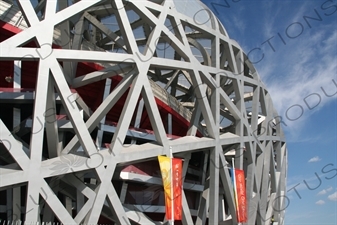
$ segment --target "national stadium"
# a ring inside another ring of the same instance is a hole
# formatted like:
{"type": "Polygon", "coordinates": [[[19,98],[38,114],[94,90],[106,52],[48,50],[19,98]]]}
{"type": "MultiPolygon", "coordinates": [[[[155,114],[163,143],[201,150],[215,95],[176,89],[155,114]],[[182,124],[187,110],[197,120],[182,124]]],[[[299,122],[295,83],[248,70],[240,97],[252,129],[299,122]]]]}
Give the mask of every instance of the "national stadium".
{"type": "Polygon", "coordinates": [[[214,13],[199,0],[16,0],[0,0],[0,220],[0,224],[144,224],[227,225],[246,224],[283,225],[286,207],[287,149],[278,114],[273,106],[271,97],[254,66],[237,42],[232,39],[214,13]],[[158,161],[158,156],[166,156],[170,163],[165,171],[158,161]],[[181,169],[172,171],[175,158],[181,162],[181,169]],[[165,173],[170,179],[165,186],[165,173]]]}

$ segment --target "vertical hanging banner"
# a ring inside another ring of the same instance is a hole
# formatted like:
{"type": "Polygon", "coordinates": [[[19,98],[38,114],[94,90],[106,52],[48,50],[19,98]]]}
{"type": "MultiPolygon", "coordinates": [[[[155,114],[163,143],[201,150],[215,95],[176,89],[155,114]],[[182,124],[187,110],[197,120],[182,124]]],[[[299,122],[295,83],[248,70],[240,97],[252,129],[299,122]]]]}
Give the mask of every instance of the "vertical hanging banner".
{"type": "Polygon", "coordinates": [[[171,203],[172,205],[171,196],[171,179],[172,181],[171,172],[171,159],[168,157],[162,156],[158,156],[158,159],[160,167],[163,183],[165,199],[166,213],[167,220],[172,220],[172,208],[171,203]]]}
{"type": "Polygon", "coordinates": [[[244,172],[243,170],[235,169],[235,183],[236,189],[235,193],[236,193],[237,214],[238,222],[247,222],[247,212],[246,203],[247,205],[246,196],[245,177],[244,172]]]}
{"type": "Polygon", "coordinates": [[[174,220],[182,220],[182,193],[183,189],[182,180],[182,160],[177,158],[172,158],[172,183],[173,187],[174,215],[174,220]]]}
{"type": "Polygon", "coordinates": [[[181,159],[165,157],[166,156],[158,156],[158,159],[160,167],[163,183],[165,198],[166,214],[167,220],[182,220],[182,161],[181,159]]]}

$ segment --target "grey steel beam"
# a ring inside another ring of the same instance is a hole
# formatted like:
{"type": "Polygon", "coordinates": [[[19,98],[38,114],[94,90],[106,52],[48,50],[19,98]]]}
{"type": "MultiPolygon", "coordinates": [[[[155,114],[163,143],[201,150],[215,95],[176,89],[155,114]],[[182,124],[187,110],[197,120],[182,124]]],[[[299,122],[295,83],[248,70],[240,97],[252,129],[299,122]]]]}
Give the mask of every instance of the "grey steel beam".
{"type": "MultiPolygon", "coordinates": [[[[11,22],[14,26],[24,30],[0,43],[1,60],[34,61],[39,60],[36,93],[0,93],[0,103],[26,104],[33,108],[33,119],[19,120],[14,127],[28,127],[12,136],[2,120],[0,134],[3,148],[16,162],[0,167],[1,191],[28,184],[28,198],[21,210],[27,212],[26,221],[39,222],[39,213],[44,212],[43,221],[51,220],[54,213],[61,223],[97,223],[100,214],[119,224],[141,223],[162,224],[146,217],[140,209],[126,208],[111,181],[117,165],[127,165],[156,159],[157,155],[169,155],[170,147],[176,157],[201,152],[209,169],[209,178],[204,174],[199,174],[201,184],[191,189],[203,191],[203,202],[197,206],[198,212],[190,209],[188,200],[183,192],[183,224],[191,224],[191,215],[197,215],[197,224],[204,224],[207,218],[211,224],[237,224],[235,204],[231,181],[225,157],[229,157],[228,149],[236,148],[236,168],[243,168],[245,172],[248,209],[248,224],[266,224],[272,214],[278,224],[283,224],[284,211],[277,212],[269,201],[285,194],[287,166],[287,152],[284,135],[270,97],[256,70],[238,44],[229,38],[225,30],[210,11],[210,21],[199,25],[188,10],[200,7],[199,13],[206,13],[202,4],[195,0],[185,2],[164,0],[128,2],[117,0],[108,5],[106,1],[77,1],[68,6],[67,2],[60,2],[57,9],[57,1],[40,1],[35,12],[30,2],[21,0],[19,4],[25,19],[11,22]],[[106,99],[97,100],[99,106],[95,109],[89,109],[89,104],[71,89],[85,88],[90,84],[102,80],[106,81],[117,74],[124,78],[112,92],[106,88],[106,99]],[[143,98],[153,131],[146,137],[141,137],[142,133],[129,127],[140,97],[143,98]],[[187,122],[186,136],[170,140],[167,133],[177,131],[175,114],[171,113],[173,119],[166,132],[164,128],[167,122],[157,105],[158,100],[165,103],[187,122]],[[116,127],[106,125],[104,118],[132,85],[120,117],[116,127]],[[45,181],[53,177],[58,178],[67,183],[63,192],[66,201],[62,202],[53,194],[58,192],[45,181]],[[105,69],[75,76],[78,62],[94,63],[105,69]],[[92,139],[98,126],[101,134],[114,135],[105,149],[99,139],[97,146],[92,139]],[[220,116],[234,122],[231,132],[220,133],[220,116]],[[168,43],[172,52],[163,58],[157,48],[163,43],[168,43]],[[108,18],[117,21],[118,29],[112,29],[101,21],[108,18]],[[83,179],[73,181],[74,175],[85,174],[95,182],[85,183],[83,179]],[[123,144],[127,137],[142,140],[146,144],[123,144]],[[100,46],[106,48],[111,40],[118,42],[114,51],[104,51],[100,46]],[[70,198],[77,204],[75,219],[70,214],[70,198]],[[67,120],[56,120],[56,107],[61,107],[61,114],[66,114],[67,120]],[[74,166],[70,169],[55,169],[55,165],[60,165],[66,161],[74,166]],[[34,39],[38,44],[37,48],[20,47],[34,39]],[[61,41],[63,49],[52,49],[53,39],[61,41]],[[32,136],[27,146],[19,136],[24,134],[32,136]],[[75,36],[70,38],[70,25],[74,25],[75,36]],[[47,203],[37,205],[33,204],[42,197],[47,203]],[[264,127],[266,131],[259,134],[253,133],[260,127],[264,127]],[[223,218],[223,200],[227,202],[226,214],[223,218]],[[92,37],[90,25],[95,35],[99,31],[101,38],[92,37]],[[42,152],[49,152],[50,159],[42,158],[42,152]],[[65,132],[74,134],[69,142],[65,132]],[[82,46],[83,37],[91,42],[82,46]],[[184,11],[180,4],[191,5],[184,11]],[[246,109],[246,104],[252,104],[252,110],[246,109]],[[197,48],[202,58],[194,54],[197,48]],[[254,89],[249,93],[243,93],[248,89],[254,89]],[[181,99],[185,100],[184,104],[177,102],[181,99]],[[122,48],[128,53],[119,53],[122,48]],[[47,143],[47,148],[43,149],[43,143],[47,143]],[[198,138],[201,133],[207,137],[198,138]],[[139,40],[137,32],[142,32],[139,40]],[[163,86],[171,91],[164,91],[163,86]],[[62,155],[57,154],[62,148],[62,155]]],[[[277,199],[275,206],[282,208],[286,204],[284,200],[277,199]]],[[[159,179],[148,178],[152,182],[161,183],[159,179]]],[[[188,169],[187,159],[184,165],[184,174],[188,169]]],[[[206,171],[205,164],[198,169],[206,171]]],[[[0,18],[8,19],[4,13],[0,18]]],[[[9,5],[3,4],[1,10],[9,5]]]]}
{"type": "Polygon", "coordinates": [[[126,51],[125,45],[123,42],[123,41],[120,36],[119,36],[110,30],[105,26],[100,23],[96,18],[89,14],[90,13],[85,12],[84,15],[85,18],[92,24],[96,27],[103,33],[108,37],[110,38],[110,40],[114,41],[115,44],[126,51]]]}

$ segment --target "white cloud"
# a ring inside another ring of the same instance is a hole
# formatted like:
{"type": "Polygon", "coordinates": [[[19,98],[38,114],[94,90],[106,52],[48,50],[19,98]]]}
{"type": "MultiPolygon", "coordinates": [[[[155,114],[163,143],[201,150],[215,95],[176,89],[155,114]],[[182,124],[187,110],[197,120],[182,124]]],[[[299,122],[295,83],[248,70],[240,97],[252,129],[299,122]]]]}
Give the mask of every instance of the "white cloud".
{"type": "MultiPolygon", "coordinates": [[[[315,187],[313,186],[317,185],[317,181],[322,178],[325,174],[324,173],[322,174],[315,174],[315,176],[310,177],[303,180],[303,176],[295,176],[288,178],[289,182],[290,183],[291,181],[291,184],[287,184],[287,188],[289,194],[291,190],[292,192],[292,193],[296,194],[296,191],[305,190],[311,190],[307,188],[310,187],[315,187]],[[306,183],[306,184],[303,182],[304,180],[306,183]]],[[[329,187],[326,191],[330,190],[331,187],[329,187]]],[[[337,191],[337,188],[336,189],[337,191]]]]}
{"type": "Polygon", "coordinates": [[[317,162],[322,160],[318,157],[320,156],[316,156],[312,158],[307,162],[311,163],[312,162],[317,162]]]}
{"type": "Polygon", "coordinates": [[[325,204],[325,201],[321,200],[318,201],[314,204],[321,205],[325,204]]]}
{"type": "Polygon", "coordinates": [[[331,187],[327,188],[326,191],[328,191],[328,192],[333,190],[333,188],[331,187]]]}
{"type": "Polygon", "coordinates": [[[333,190],[333,189],[334,188],[330,187],[326,189],[324,189],[317,194],[318,195],[324,195],[333,190]]]}
{"type": "Polygon", "coordinates": [[[332,201],[337,201],[337,190],[336,192],[328,196],[328,199],[332,201]]]}
{"type": "Polygon", "coordinates": [[[328,192],[325,190],[323,190],[319,192],[318,195],[324,195],[328,192]]]}
{"type": "Polygon", "coordinates": [[[258,63],[256,66],[272,97],[274,104],[282,119],[285,130],[289,131],[294,138],[294,140],[298,140],[301,135],[301,130],[303,126],[312,114],[320,110],[323,106],[332,101],[335,101],[337,97],[336,90],[337,85],[333,82],[337,82],[336,69],[337,69],[336,60],[336,55],[334,50],[335,42],[336,32],[332,33],[324,29],[320,29],[315,32],[309,31],[297,39],[292,42],[288,41],[286,46],[282,49],[278,48],[273,52],[264,51],[266,56],[262,63],[258,63]],[[318,40],[323,37],[325,42],[320,45],[318,40]],[[331,96],[329,98],[325,93],[331,96]],[[281,74],[283,76],[275,76],[281,74]]]}
{"type": "Polygon", "coordinates": [[[231,19],[233,19],[233,23],[237,26],[236,27],[242,34],[245,33],[246,25],[245,21],[242,20],[241,17],[235,16],[231,19]]]}

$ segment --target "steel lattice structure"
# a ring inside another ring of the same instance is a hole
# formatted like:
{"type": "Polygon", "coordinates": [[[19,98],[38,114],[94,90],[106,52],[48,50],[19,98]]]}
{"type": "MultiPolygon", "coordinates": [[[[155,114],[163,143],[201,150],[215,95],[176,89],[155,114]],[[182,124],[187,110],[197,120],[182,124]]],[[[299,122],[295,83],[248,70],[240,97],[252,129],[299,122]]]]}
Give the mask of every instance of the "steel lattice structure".
{"type": "Polygon", "coordinates": [[[244,169],[246,178],[248,224],[270,224],[272,218],[275,224],[282,224],[287,202],[285,198],[287,163],[287,151],[280,120],[273,106],[270,96],[254,67],[238,44],[229,37],[225,29],[211,11],[198,0],[129,0],[35,1],[20,0],[16,1],[0,1],[1,42],[0,47],[0,102],[1,106],[0,119],[1,156],[0,165],[0,215],[2,220],[23,221],[27,224],[42,222],[59,222],[65,224],[164,224],[163,190],[156,160],[157,155],[168,155],[171,147],[173,155],[184,159],[183,172],[184,180],[182,224],[237,224],[232,182],[229,171],[229,167],[244,169]]]}

